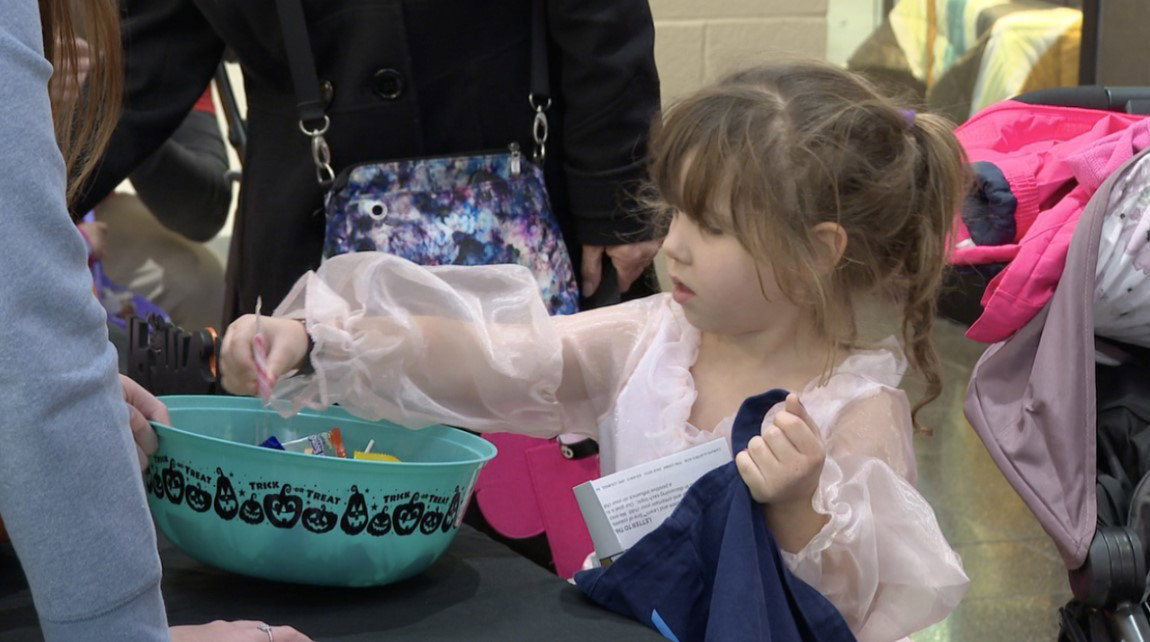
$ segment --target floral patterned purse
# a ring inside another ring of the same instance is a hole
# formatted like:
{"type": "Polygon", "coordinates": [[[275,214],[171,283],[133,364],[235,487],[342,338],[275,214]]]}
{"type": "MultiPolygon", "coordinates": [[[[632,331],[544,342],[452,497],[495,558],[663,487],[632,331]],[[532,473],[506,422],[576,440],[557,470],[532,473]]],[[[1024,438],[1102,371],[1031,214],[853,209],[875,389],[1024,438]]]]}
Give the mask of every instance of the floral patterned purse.
{"type": "Polygon", "coordinates": [[[532,133],[536,148],[530,160],[513,141],[507,149],[463,155],[370,162],[349,166],[335,176],[324,135],[331,124],[321,101],[301,3],[297,0],[279,0],[278,5],[299,105],[301,131],[309,136],[318,180],[328,191],[325,197],[326,227],[323,258],[356,251],[382,251],[422,265],[475,265],[513,263],[529,267],[538,282],[543,299],[552,315],[578,312],[579,295],[572,264],[556,218],[551,210],[541,168],[548,131],[546,109],[550,106],[542,10],[537,1],[533,14],[531,104],[536,114],[532,133]]]}

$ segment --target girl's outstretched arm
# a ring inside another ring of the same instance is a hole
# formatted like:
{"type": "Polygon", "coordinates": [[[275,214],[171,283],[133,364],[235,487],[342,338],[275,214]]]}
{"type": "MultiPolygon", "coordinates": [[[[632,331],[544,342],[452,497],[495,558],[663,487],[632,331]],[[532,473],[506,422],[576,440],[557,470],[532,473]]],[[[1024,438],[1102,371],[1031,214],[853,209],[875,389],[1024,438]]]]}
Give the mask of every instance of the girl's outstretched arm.
{"type": "MultiPolygon", "coordinates": [[[[425,268],[388,254],[365,252],[335,257],[302,278],[276,311],[276,316],[302,320],[314,345],[308,358],[315,374],[280,378],[274,395],[292,400],[295,408],[339,403],[353,413],[370,418],[386,418],[413,427],[446,422],[481,431],[505,431],[538,436],[575,432],[596,436],[597,418],[607,410],[650,338],[649,319],[660,303],[658,297],[565,317],[549,317],[531,272],[519,266],[443,267],[425,268]]],[[[226,381],[251,382],[249,344],[241,340],[226,344],[222,361],[226,381]]],[[[295,350],[290,351],[280,371],[294,367],[295,350]]],[[[269,345],[270,359],[279,358],[275,342],[269,345]]]]}

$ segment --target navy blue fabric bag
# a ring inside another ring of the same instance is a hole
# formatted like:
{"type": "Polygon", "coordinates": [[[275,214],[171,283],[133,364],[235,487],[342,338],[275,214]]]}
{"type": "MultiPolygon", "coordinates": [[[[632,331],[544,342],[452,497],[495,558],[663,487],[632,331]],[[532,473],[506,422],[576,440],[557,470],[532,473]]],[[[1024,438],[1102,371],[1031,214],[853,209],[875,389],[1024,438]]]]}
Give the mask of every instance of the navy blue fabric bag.
{"type": "MultiPolygon", "coordinates": [[[[855,639],[840,614],[826,598],[791,573],[784,564],[758,504],[752,498],[733,461],[715,469],[695,482],[663,525],[647,535],[606,569],[598,568],[577,573],[574,580],[588,597],[605,607],[649,625],[671,640],[752,641],[851,641],[855,639]]],[[[733,452],[744,450],[751,437],[760,434],[765,413],[786,397],[786,391],[772,390],[744,401],[735,419],[732,434],[733,452]]]]}

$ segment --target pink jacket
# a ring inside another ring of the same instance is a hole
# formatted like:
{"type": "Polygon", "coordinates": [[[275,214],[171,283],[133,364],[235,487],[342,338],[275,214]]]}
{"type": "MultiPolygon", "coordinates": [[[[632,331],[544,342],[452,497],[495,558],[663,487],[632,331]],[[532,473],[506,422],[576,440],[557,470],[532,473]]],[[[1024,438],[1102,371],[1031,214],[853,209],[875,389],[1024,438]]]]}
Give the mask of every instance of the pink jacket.
{"type": "Polygon", "coordinates": [[[1096,110],[1026,104],[1014,101],[1006,101],[990,106],[956,129],[956,134],[966,150],[970,161],[991,161],[1003,172],[1018,202],[1015,217],[1017,228],[1015,243],[997,246],[971,246],[968,232],[957,215],[950,262],[965,265],[1007,262],[1007,266],[988,286],[981,301],[985,311],[966,333],[967,338],[989,343],[1005,340],[1030,320],[1049,301],[1062,274],[1074,228],[1087,202],[1105,179],[1124,162],[1150,144],[1150,118],[1096,110]]]}

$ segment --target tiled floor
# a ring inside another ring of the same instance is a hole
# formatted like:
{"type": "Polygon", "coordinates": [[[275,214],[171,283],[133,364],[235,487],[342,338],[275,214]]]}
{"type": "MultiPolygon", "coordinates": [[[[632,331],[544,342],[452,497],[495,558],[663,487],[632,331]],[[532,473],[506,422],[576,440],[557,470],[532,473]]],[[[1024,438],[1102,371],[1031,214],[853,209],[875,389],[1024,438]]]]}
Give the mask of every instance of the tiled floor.
{"type": "Polygon", "coordinates": [[[943,531],[961,557],[972,583],[965,599],[946,620],[913,636],[915,642],[1056,640],[1057,634],[1057,609],[1070,598],[1066,572],[1053,545],[994,464],[961,412],[970,371],[984,347],[962,337],[963,327],[940,320],[935,337],[944,364],[944,396],[923,410],[923,422],[934,430],[933,435],[916,437],[919,488],[935,508],[943,531]]]}

